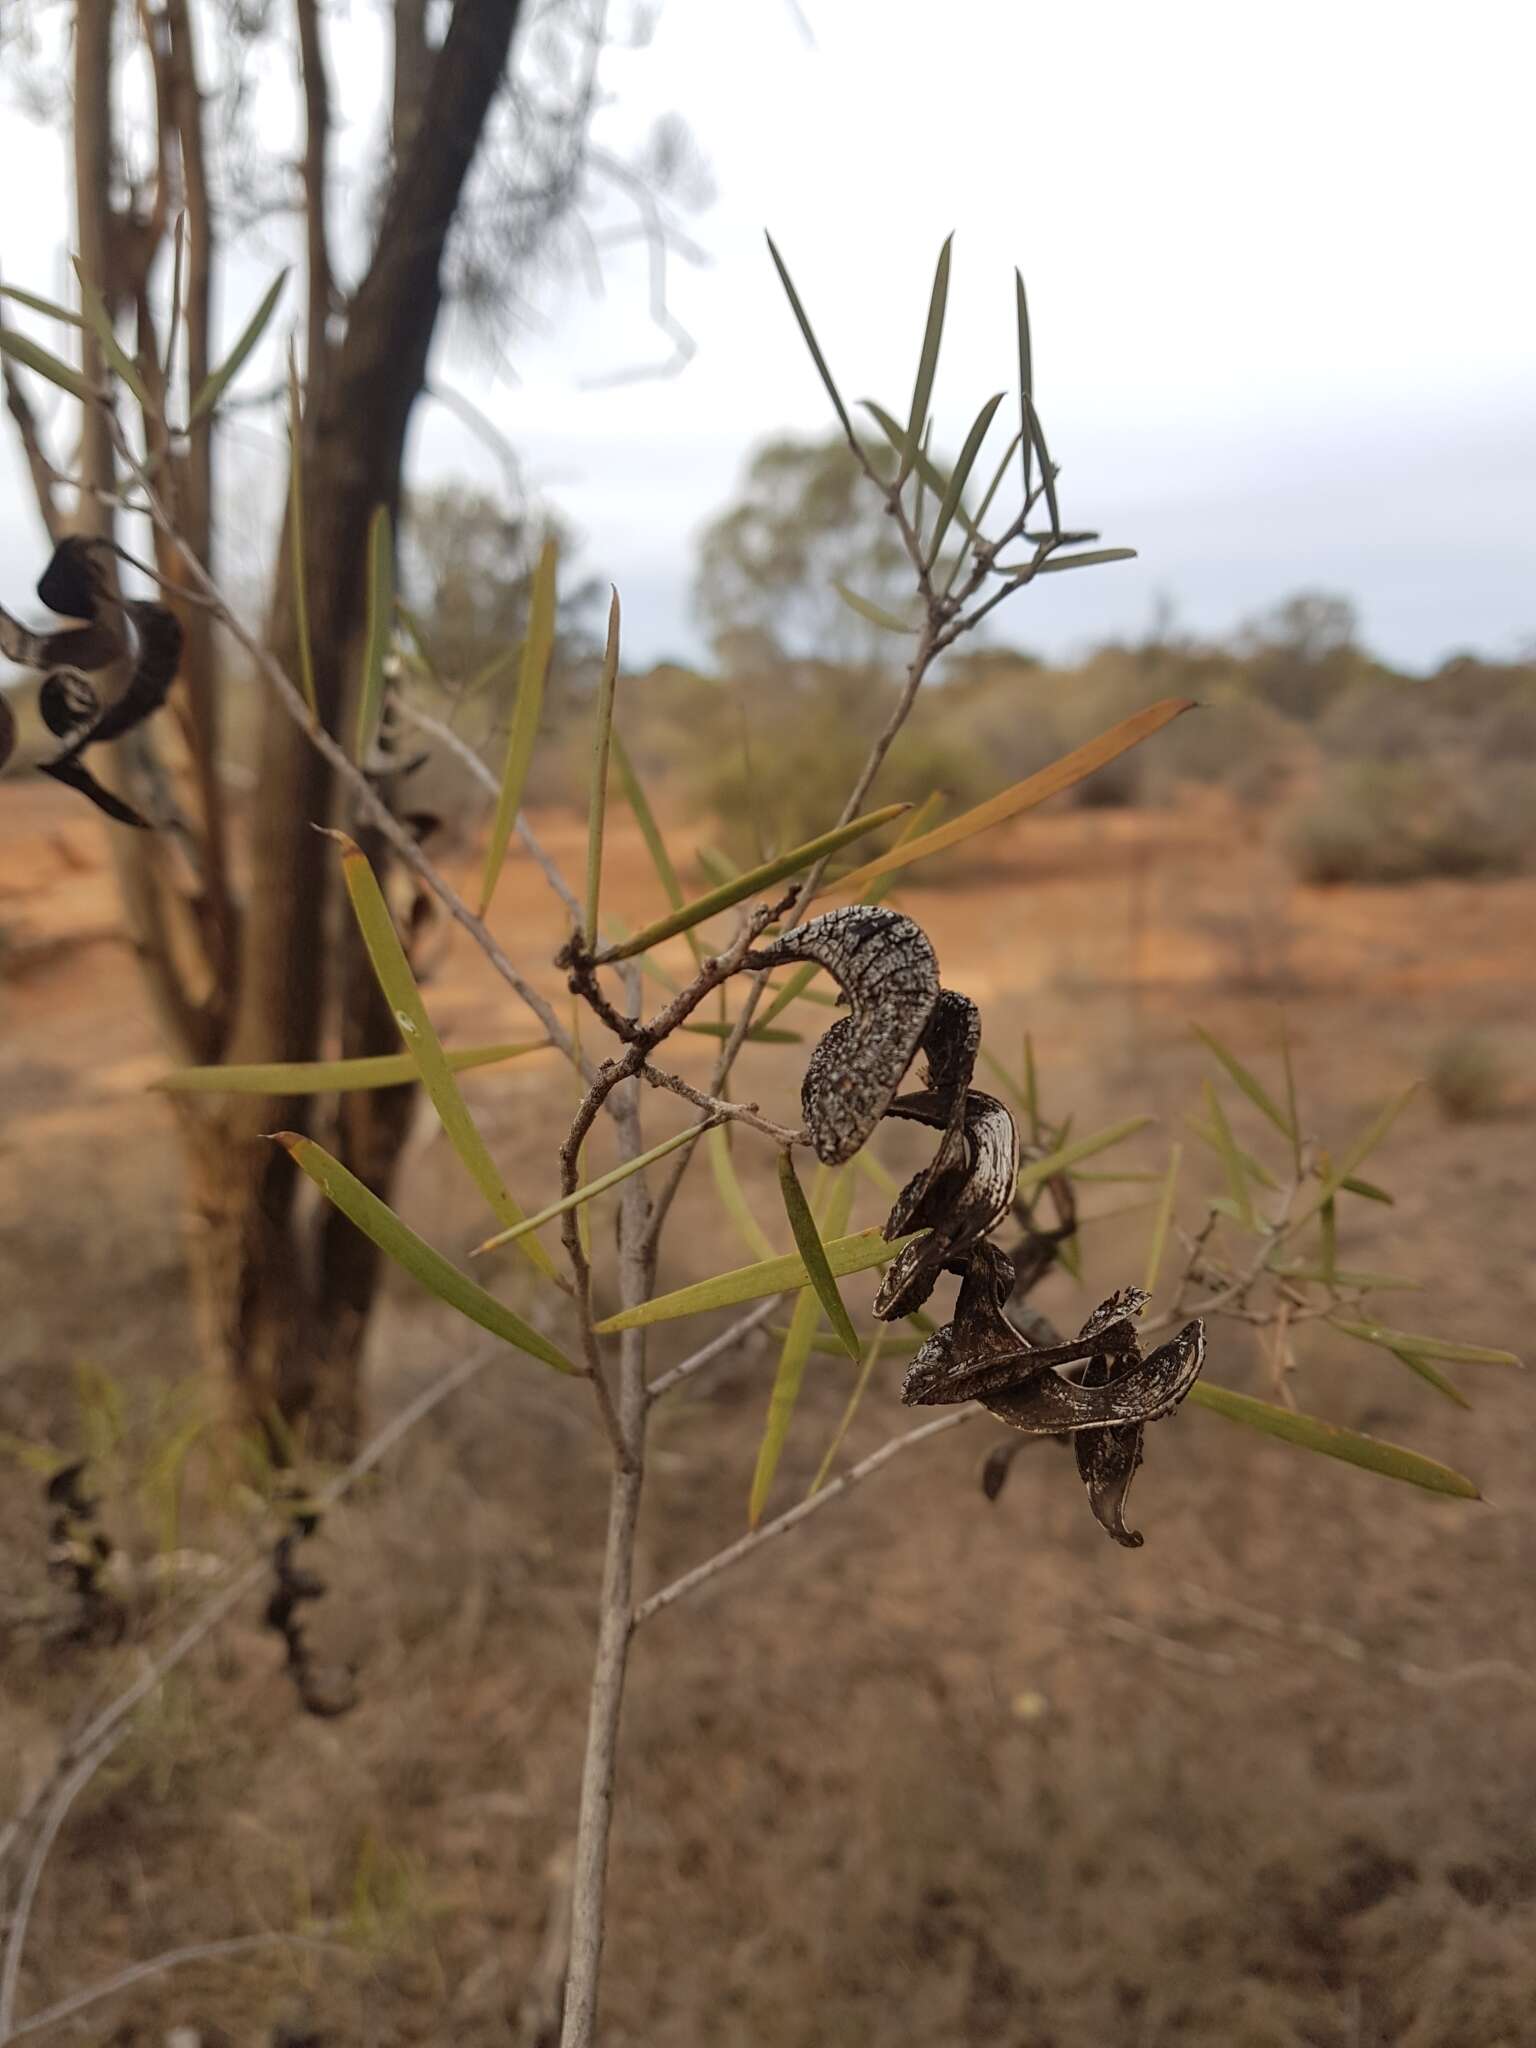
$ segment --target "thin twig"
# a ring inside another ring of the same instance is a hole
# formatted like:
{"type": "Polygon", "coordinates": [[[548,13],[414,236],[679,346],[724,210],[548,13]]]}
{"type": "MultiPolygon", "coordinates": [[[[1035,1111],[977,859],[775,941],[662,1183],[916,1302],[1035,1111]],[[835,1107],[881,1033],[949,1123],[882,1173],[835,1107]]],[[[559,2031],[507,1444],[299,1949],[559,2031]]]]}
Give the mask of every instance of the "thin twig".
{"type": "Polygon", "coordinates": [[[639,1076],[652,1086],[676,1094],[704,1112],[704,1119],[698,1127],[701,1135],[709,1123],[728,1120],[742,1123],[770,1138],[781,1147],[801,1145],[807,1141],[803,1128],[792,1129],[759,1115],[757,1104],[736,1103],[698,1090],[677,1075],[646,1062],[638,1068],[639,1076]]]}
{"type": "Polygon", "coordinates": [[[782,1296],[773,1296],[762,1302],[719,1335],[650,1383],[647,1398],[654,1401],[688,1380],[731,1351],[765,1323],[781,1302],[782,1296]]]}
{"type": "Polygon", "coordinates": [[[40,1825],[21,1883],[9,1927],[3,1964],[0,1968],[0,2045],[12,2039],[15,2013],[15,2001],[31,1913],[50,1852],[73,1803],[115,1745],[115,1735],[86,1751],[58,1786],[40,1825]]]}
{"type": "Polygon", "coordinates": [[[958,1408],[893,1439],[850,1468],[818,1492],[741,1538],[647,1598],[635,1609],[633,1620],[636,1628],[770,1542],[828,1506],[904,1452],[972,1420],[982,1410],[974,1405],[958,1408]]]}
{"type": "MultiPolygon", "coordinates": [[[[616,1472],[631,1468],[633,1451],[615,1404],[596,1331],[592,1307],[592,1275],[577,1208],[573,1205],[560,1216],[562,1241],[572,1273],[574,1296],[586,1376],[591,1380],[603,1426],[612,1446],[616,1472]]],[[[582,1146],[600,1110],[618,1085],[631,1076],[640,1056],[631,1049],[620,1062],[606,1062],[580,1102],[560,1152],[562,1197],[574,1195],[580,1182],[582,1146]]]]}
{"type": "Polygon", "coordinates": [[[1406,1685],[1427,1689],[1454,1688],[1464,1685],[1481,1685],[1494,1680],[1511,1683],[1526,1691],[1536,1693],[1536,1673],[1502,1657],[1476,1659],[1464,1665],[1438,1668],[1380,1655],[1346,1631],[1313,1621],[1288,1619],[1212,1593],[1188,1581],[1179,1588],[1186,1602],[1207,1616],[1227,1620],[1277,1641],[1290,1641],[1321,1649],[1349,1664],[1393,1676],[1406,1685]]]}
{"type": "MultiPolygon", "coordinates": [[[[907,718],[937,647],[936,615],[940,607],[929,590],[929,619],[909,667],[907,680],[891,714],[874,743],[835,823],[840,826],[856,817],[886,757],[907,718]]],[[[718,1098],[730,1075],[735,1060],[750,1031],[753,1017],[769,978],[768,969],[755,974],[746,991],[735,1026],[720,1055],[707,1092],[710,1098],[718,1098]]],[[[783,927],[786,932],[794,928],[806,914],[823,877],[827,863],[824,858],[808,872],[794,892],[783,927]]],[[[682,1155],[657,1196],[652,1229],[659,1234],[693,1156],[691,1149],[682,1155]]],[[[908,524],[903,530],[915,565],[922,576],[921,552],[908,524]]],[[[875,476],[856,440],[853,447],[868,474],[875,476]]]]}
{"type": "MultiPolygon", "coordinates": [[[[493,799],[499,795],[499,784],[495,776],[476,751],[444,722],[396,696],[392,707],[405,721],[446,747],[493,799]]],[[[583,910],[554,860],[543,847],[523,812],[519,811],[515,823],[521,841],[570,915],[573,929],[580,929],[583,910]]]]}
{"type": "Polygon", "coordinates": [[[312,1952],[338,1955],[348,1952],[344,1944],[326,1940],[322,1935],[308,1935],[284,1931],[274,1931],[205,1942],[168,1950],[135,1964],[22,2020],[0,2039],[0,2048],[52,2028],[142,1981],[191,1964],[228,1958],[274,1947],[300,1948],[312,1952]]]}
{"type": "MultiPolygon", "coordinates": [[[[614,1800],[618,1742],[632,1625],[634,1550],[643,1482],[646,1421],[646,1330],[634,1327],[621,1334],[619,1367],[619,1418],[627,1456],[616,1458],[610,1486],[609,1514],[573,1867],[570,1950],[560,2048],[590,2048],[595,2037],[599,1978],[604,1937],[607,1859],[614,1800]]],[[[618,1226],[620,1300],[626,1308],[646,1300],[655,1282],[656,1262],[645,1173],[637,1173],[624,1183],[618,1226]]],[[[612,1094],[621,1159],[634,1159],[644,1150],[637,1085],[632,1080],[612,1094]]],[[[631,1002],[638,1002],[638,971],[630,982],[631,1002]]]]}

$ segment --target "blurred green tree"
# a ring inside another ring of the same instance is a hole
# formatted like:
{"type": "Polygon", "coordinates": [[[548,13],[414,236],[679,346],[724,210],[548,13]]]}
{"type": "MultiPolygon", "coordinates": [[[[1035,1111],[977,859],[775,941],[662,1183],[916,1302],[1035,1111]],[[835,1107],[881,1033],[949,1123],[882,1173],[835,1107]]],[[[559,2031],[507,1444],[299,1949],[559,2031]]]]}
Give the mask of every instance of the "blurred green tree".
{"type": "MultiPolygon", "coordinates": [[[[750,655],[758,662],[805,659],[873,666],[883,663],[896,642],[845,604],[835,587],[840,582],[875,603],[898,612],[910,605],[910,588],[901,579],[906,560],[898,533],[841,436],[809,441],[785,436],[762,445],[749,462],[736,500],[707,527],[701,537],[694,589],[695,606],[724,666],[738,669],[750,655]]],[[[888,475],[892,467],[871,451],[878,473],[888,475]]]]}
{"type": "MultiPolygon", "coordinates": [[[[497,495],[455,480],[409,495],[402,520],[400,577],[402,590],[431,647],[436,669],[451,684],[465,684],[489,664],[507,658],[524,636],[533,573],[543,539],[553,532],[567,560],[574,544],[570,530],[531,495],[497,495]]],[[[593,578],[562,589],[560,604],[561,661],[597,650],[591,623],[600,585],[593,578]]]]}
{"type": "Polygon", "coordinates": [[[1239,649],[1247,656],[1251,684],[1256,693],[1283,715],[1310,724],[1363,670],[1367,662],[1359,646],[1357,612],[1350,598],[1331,592],[1301,591],[1289,597],[1245,627],[1239,635],[1239,649]]]}

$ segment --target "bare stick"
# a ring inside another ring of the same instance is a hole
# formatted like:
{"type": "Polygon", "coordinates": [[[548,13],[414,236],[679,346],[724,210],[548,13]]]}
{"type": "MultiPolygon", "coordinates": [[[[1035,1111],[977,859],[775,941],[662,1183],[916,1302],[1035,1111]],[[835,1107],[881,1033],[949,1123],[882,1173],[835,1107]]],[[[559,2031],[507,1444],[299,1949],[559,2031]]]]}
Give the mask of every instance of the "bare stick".
{"type": "Polygon", "coordinates": [[[115,1744],[115,1735],[84,1753],[58,1786],[41,1824],[29,1858],[11,1918],[0,1976],[0,2045],[13,2038],[15,1999],[31,1913],[51,1849],[74,1801],[115,1744]]]}
{"type": "Polygon", "coordinates": [[[648,1389],[648,1399],[653,1401],[694,1376],[735,1348],[768,1320],[769,1316],[779,1307],[782,1296],[773,1296],[761,1303],[715,1338],[652,1382],[648,1389]]]}
{"type": "Polygon", "coordinates": [[[187,1965],[232,1957],[275,1947],[299,1948],[318,1953],[347,1954],[344,1945],[313,1936],[284,1931],[272,1931],[194,1944],[166,1951],[131,1966],[28,2017],[0,2037],[0,2048],[57,2026],[142,1981],[187,1965]]]}
{"type": "Polygon", "coordinates": [[[825,1508],[901,1454],[973,1419],[982,1409],[967,1405],[891,1440],[823,1488],[756,1530],[752,1531],[646,1599],[635,1610],[632,1623],[636,1628],[679,1600],[686,1597],[763,1546],[825,1508]]]}
{"type": "MultiPolygon", "coordinates": [[[[393,707],[405,721],[445,746],[494,800],[499,794],[500,786],[495,776],[476,752],[445,722],[396,697],[393,707]]],[[[573,929],[581,929],[582,909],[554,860],[542,846],[523,812],[519,811],[515,821],[518,834],[525,848],[541,870],[554,893],[560,898],[571,918],[573,929]]]]}
{"type": "Polygon", "coordinates": [[[1463,1665],[1437,1669],[1411,1661],[1384,1657],[1371,1650],[1363,1641],[1338,1628],[1308,1620],[1291,1620],[1213,1593],[1188,1581],[1179,1588],[1186,1602],[1202,1613],[1236,1623],[1272,1640],[1296,1642],[1321,1649],[1352,1665],[1391,1676],[1408,1685],[1426,1689],[1447,1688],[1501,1681],[1510,1683],[1536,1694],[1536,1673],[1501,1657],[1478,1659],[1463,1665]]]}
{"type": "MultiPolygon", "coordinates": [[[[646,1414],[646,1332],[642,1327],[622,1333],[619,1366],[619,1415],[627,1456],[616,1461],[612,1477],[598,1629],[580,1793],[572,1889],[570,1956],[560,2048],[590,2048],[595,2038],[598,1990],[604,1934],[605,1887],[622,1703],[631,1635],[634,1549],[643,1481],[646,1414]]],[[[619,1217],[619,1273],[621,1300],[627,1308],[649,1297],[657,1263],[644,1173],[625,1182],[619,1217]]],[[[635,1083],[629,1080],[612,1095],[621,1156],[633,1159],[644,1149],[635,1083]]]]}
{"type": "Polygon", "coordinates": [[[756,1104],[736,1103],[694,1088],[679,1076],[646,1062],[638,1070],[641,1077],[653,1086],[676,1094],[701,1110],[705,1115],[698,1128],[701,1135],[710,1124],[725,1120],[740,1122],[770,1138],[781,1147],[798,1145],[807,1142],[805,1132],[778,1124],[760,1115],[756,1104]]]}

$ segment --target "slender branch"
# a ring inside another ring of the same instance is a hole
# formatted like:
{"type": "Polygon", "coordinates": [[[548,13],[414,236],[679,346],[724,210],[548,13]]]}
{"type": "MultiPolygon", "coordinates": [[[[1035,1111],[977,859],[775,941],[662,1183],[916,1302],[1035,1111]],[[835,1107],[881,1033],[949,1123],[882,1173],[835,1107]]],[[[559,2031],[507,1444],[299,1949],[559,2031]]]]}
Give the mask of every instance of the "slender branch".
{"type": "MultiPolygon", "coordinates": [[[[626,1015],[609,1002],[599,987],[597,963],[580,950],[580,930],[556,958],[570,969],[569,985],[627,1047],[623,1058],[598,1074],[606,1094],[619,1080],[638,1075],[652,1086],[674,1092],[705,1112],[705,1123],[728,1119],[744,1122],[783,1146],[804,1143],[804,1135],[759,1116],[756,1104],[739,1104],[702,1093],[679,1076],[654,1066],[646,1056],[675,1032],[710,993],[738,972],[756,937],[779,917],[792,900],[792,893],[774,903],[758,905],[743,922],[733,941],[718,955],[704,957],[693,980],[647,1021],[639,1019],[640,974],[637,964],[631,966],[632,1011],[626,1015]]],[[[653,1248],[658,1235],[653,1221],[653,1248]]]]}
{"type": "MultiPolygon", "coordinates": [[[[494,800],[499,795],[499,785],[493,773],[475,751],[445,723],[397,697],[393,707],[408,723],[445,746],[494,800]]],[[[542,846],[523,812],[518,811],[516,829],[523,844],[570,915],[574,929],[580,930],[583,910],[553,859],[542,846]]]]}
{"type": "MultiPolygon", "coordinates": [[[[561,1216],[562,1241],[573,1276],[573,1289],[586,1374],[592,1381],[602,1421],[613,1449],[616,1471],[628,1470],[633,1461],[631,1445],[615,1405],[596,1332],[592,1306],[591,1263],[582,1239],[580,1215],[574,1205],[561,1216]]],[[[580,1181],[582,1147],[596,1117],[616,1086],[629,1075],[623,1062],[605,1064],[580,1103],[560,1152],[562,1197],[575,1194],[580,1181]]]]}
{"type": "Polygon", "coordinates": [[[707,1121],[729,1120],[739,1122],[764,1134],[781,1147],[799,1145],[807,1142],[804,1129],[793,1129],[776,1123],[758,1114],[758,1105],[736,1103],[708,1094],[693,1087],[679,1076],[645,1062],[638,1068],[640,1076],[652,1086],[678,1095],[702,1111],[707,1121]]]}
{"type": "Polygon", "coordinates": [[[168,1950],[128,1967],[23,2019],[0,2037],[0,2048],[55,2027],[138,1983],[191,1964],[234,1957],[276,1947],[297,1948],[312,1952],[336,1955],[348,1953],[344,1945],[314,1936],[285,1931],[272,1931],[205,1942],[168,1950]]]}
{"type": "Polygon", "coordinates": [[[765,1323],[780,1304],[782,1296],[773,1296],[762,1302],[711,1341],[651,1382],[647,1390],[649,1400],[654,1401],[691,1378],[731,1351],[765,1323]]]}
{"type": "Polygon", "coordinates": [[[1296,1642],[1321,1649],[1342,1661],[1392,1676],[1408,1685],[1426,1689],[1449,1688],[1498,1680],[1507,1682],[1536,1694],[1536,1672],[1505,1658],[1480,1658],[1463,1665],[1441,1668],[1380,1656],[1361,1640],[1335,1627],[1309,1620],[1291,1620],[1212,1593],[1187,1581],[1180,1589],[1185,1601],[1204,1615],[1233,1622],[1273,1640],[1296,1642]]]}
{"type": "Polygon", "coordinates": [[[746,1535],[647,1598],[634,1611],[633,1624],[637,1628],[679,1600],[689,1596],[720,1574],[831,1504],[907,1450],[966,1423],[984,1411],[974,1406],[965,1406],[892,1439],[817,1492],[758,1529],[746,1535]]]}
{"type": "Polygon", "coordinates": [[[460,419],[482,442],[501,465],[513,500],[521,498],[525,489],[521,468],[513,445],[484,411],[464,394],[435,380],[430,380],[423,386],[423,396],[435,401],[460,419]]]}
{"type": "MultiPolygon", "coordinates": [[[[619,1415],[628,1457],[614,1463],[598,1628],[580,1795],[572,1886],[570,1954],[560,2048],[590,2048],[595,2038],[599,1978],[604,1935],[605,1888],[624,1686],[632,1631],[634,1549],[643,1482],[646,1417],[646,1330],[638,1327],[622,1333],[619,1366],[619,1415]]],[[[620,1299],[627,1308],[647,1299],[655,1281],[656,1257],[645,1174],[626,1180],[618,1219],[620,1299]]],[[[644,1148],[636,1086],[630,1082],[613,1095],[620,1154],[627,1159],[638,1157],[644,1148]]],[[[638,973],[635,969],[631,999],[638,1001],[638,973]]]]}
{"type": "Polygon", "coordinates": [[[10,1921],[4,1958],[0,1971],[0,2045],[12,2039],[17,1988],[31,1913],[51,1849],[73,1804],[116,1742],[115,1735],[87,1750],[58,1785],[36,1836],[10,1921]]]}

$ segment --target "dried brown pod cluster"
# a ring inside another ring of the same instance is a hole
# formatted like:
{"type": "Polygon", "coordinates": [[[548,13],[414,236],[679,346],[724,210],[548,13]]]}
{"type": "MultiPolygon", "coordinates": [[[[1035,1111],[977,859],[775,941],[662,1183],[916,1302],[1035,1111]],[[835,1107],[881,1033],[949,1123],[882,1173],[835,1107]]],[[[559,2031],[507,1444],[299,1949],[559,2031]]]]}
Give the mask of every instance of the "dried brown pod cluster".
{"type": "MultiPolygon", "coordinates": [[[[980,1014],[967,996],[940,987],[932,943],[912,919],[873,905],[828,912],[746,957],[750,968],[813,960],[836,979],[852,1013],[833,1024],[811,1055],[801,1091],[806,1130],[819,1159],[836,1164],[854,1155],[885,1116],[919,1122],[942,1133],[934,1157],[902,1190],[883,1229],[887,1239],[909,1238],[885,1273],[873,1309],[883,1321],[907,1316],[922,1306],[945,1271],[961,1278],[954,1314],[917,1352],[903,1385],[903,1401],[912,1406],[977,1401],[1025,1435],[1070,1438],[1095,1517],[1116,1540],[1133,1548],[1143,1540],[1124,1523],[1126,1495],[1142,1457],[1145,1426],[1176,1409],[1198,1377],[1204,1361],[1203,1325],[1194,1320],[1145,1358],[1134,1327],[1148,1299],[1139,1289],[1123,1289],[1098,1306],[1072,1342],[1042,1342],[1019,1329],[1006,1312],[1017,1279],[1014,1263],[990,1238],[1014,1208],[1019,1162],[1018,1130],[1006,1104],[971,1085],[980,1045],[980,1014]],[[926,1061],[922,1089],[897,1092],[919,1050],[926,1061]]],[[[988,1463],[989,1496],[1000,1490],[1007,1462],[988,1463]]]]}
{"type": "Polygon", "coordinates": [[[66,1635],[69,1642],[118,1642],[124,1633],[127,1619],[122,1606],[104,1585],[104,1576],[114,1556],[114,1545],[98,1521],[99,1499],[86,1493],[84,1483],[88,1460],[80,1459],[59,1469],[45,1482],[44,1495],[49,1513],[48,1571],[68,1586],[76,1610],[66,1635]]]}
{"type": "Polygon", "coordinates": [[[89,746],[122,737],[161,707],[174,681],[181,656],[182,632],[175,614],[162,604],[119,599],[112,572],[115,549],[105,541],[75,536],[61,540],[36,590],[49,611],[80,623],[40,632],[26,627],[0,606],[0,654],[39,676],[34,686],[0,695],[0,773],[32,767],[76,790],[116,822],[142,829],[149,821],[97,781],[80,759],[89,746]],[[112,695],[111,672],[131,663],[126,685],[112,695]]]}
{"type": "Polygon", "coordinates": [[[274,1585],[264,1615],[265,1625],[283,1637],[286,1648],[286,1666],[303,1710],[318,1718],[335,1718],[351,1710],[358,1700],[351,1673],[326,1673],[311,1651],[299,1614],[302,1605],[322,1599],[328,1590],[323,1578],[296,1562],[297,1546],[315,1533],[321,1520],[318,1511],[300,1500],[290,1504],[292,1520],[273,1546],[274,1585]]]}

